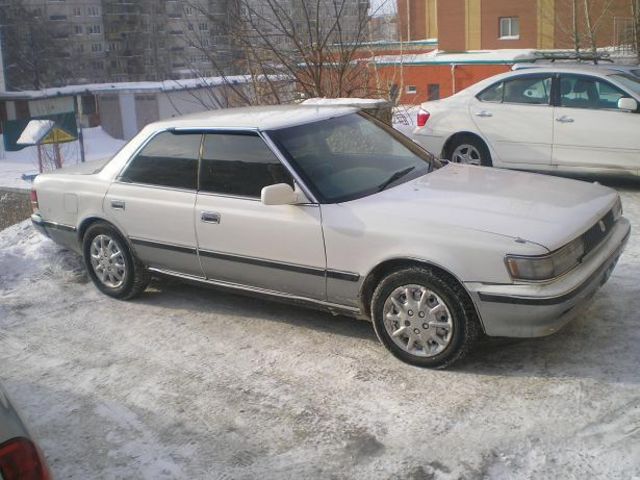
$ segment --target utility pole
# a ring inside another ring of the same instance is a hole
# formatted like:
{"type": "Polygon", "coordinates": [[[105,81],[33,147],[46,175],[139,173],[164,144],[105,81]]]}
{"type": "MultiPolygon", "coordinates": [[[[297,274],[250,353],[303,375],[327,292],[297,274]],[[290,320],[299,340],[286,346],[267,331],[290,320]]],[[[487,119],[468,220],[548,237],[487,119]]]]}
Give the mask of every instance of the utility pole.
{"type": "Polygon", "coordinates": [[[80,118],[80,114],[79,110],[78,105],[77,95],[73,95],[74,107],[74,112],[76,120],[76,125],[78,133],[78,137],[80,149],[80,155],[81,163],[85,163],[85,154],[83,134],[82,123],[80,118]]]}

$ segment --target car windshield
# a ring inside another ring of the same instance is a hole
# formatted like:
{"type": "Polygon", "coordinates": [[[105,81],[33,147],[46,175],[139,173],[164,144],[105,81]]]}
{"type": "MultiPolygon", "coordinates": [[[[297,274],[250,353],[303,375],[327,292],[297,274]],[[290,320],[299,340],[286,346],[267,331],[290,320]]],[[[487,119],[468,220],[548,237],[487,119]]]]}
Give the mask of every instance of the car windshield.
{"type": "Polygon", "coordinates": [[[637,95],[640,95],[640,79],[632,75],[624,74],[613,74],[608,76],[617,81],[631,91],[637,95]]]}
{"type": "Polygon", "coordinates": [[[440,166],[440,162],[416,144],[392,128],[364,113],[355,113],[310,123],[267,132],[303,180],[322,203],[337,203],[363,197],[423,175],[440,166]]]}

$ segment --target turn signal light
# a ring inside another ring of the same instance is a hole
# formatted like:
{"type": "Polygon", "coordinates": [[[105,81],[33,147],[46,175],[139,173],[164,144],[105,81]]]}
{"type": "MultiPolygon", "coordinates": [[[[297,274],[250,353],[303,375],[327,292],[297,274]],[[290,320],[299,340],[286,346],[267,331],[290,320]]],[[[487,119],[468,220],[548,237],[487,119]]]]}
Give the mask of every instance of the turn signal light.
{"type": "Polygon", "coordinates": [[[0,477],[4,480],[51,480],[51,475],[36,445],[27,438],[19,437],[8,441],[0,445],[0,477]]]}
{"type": "Polygon", "coordinates": [[[421,109],[420,109],[417,114],[417,126],[420,127],[424,127],[429,119],[430,117],[430,113],[425,110],[421,109]]]}

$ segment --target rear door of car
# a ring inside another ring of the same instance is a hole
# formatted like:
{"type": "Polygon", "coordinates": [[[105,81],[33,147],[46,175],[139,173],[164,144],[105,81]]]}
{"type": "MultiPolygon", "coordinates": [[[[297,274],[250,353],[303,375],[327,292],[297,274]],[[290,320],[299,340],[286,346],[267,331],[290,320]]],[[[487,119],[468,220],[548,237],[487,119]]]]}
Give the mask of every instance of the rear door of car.
{"type": "Polygon", "coordinates": [[[553,164],[563,169],[600,170],[624,173],[637,173],[640,166],[640,113],[618,110],[617,103],[620,98],[633,96],[603,78],[586,75],[563,73],[559,79],[559,92],[557,105],[554,114],[554,133],[553,164]]]}
{"type": "Polygon", "coordinates": [[[484,90],[470,101],[469,110],[472,120],[498,156],[493,163],[527,166],[550,165],[553,133],[553,109],[551,102],[552,74],[548,73],[519,75],[497,82],[484,90]]]}
{"type": "Polygon", "coordinates": [[[263,205],[259,198],[263,187],[279,183],[294,184],[291,174],[256,131],[212,131],[204,135],[199,177],[200,184],[195,209],[195,226],[201,263],[208,279],[320,300],[326,297],[326,262],[319,204],[310,203],[295,205],[263,205]]]}
{"type": "Polygon", "coordinates": [[[198,160],[203,135],[199,133],[178,134],[171,131],[163,131],[153,136],[132,158],[108,190],[103,206],[106,215],[130,240],[139,259],[151,267],[202,277],[203,273],[198,258],[193,216],[196,197],[198,160]]]}

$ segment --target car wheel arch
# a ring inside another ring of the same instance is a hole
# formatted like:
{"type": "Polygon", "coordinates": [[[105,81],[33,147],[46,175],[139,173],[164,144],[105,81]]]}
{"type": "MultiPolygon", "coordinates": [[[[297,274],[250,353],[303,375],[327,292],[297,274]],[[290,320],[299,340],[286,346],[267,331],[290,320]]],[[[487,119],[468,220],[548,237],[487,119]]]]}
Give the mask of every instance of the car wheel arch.
{"type": "Polygon", "coordinates": [[[79,245],[82,245],[83,239],[84,241],[84,236],[89,227],[94,224],[99,222],[107,224],[116,230],[125,241],[128,247],[132,253],[136,252],[129,238],[119,227],[112,222],[102,217],[96,216],[88,216],[81,221],[78,226],[77,231],[77,236],[79,245]]]}
{"type": "Polygon", "coordinates": [[[480,135],[476,132],[468,131],[461,131],[453,134],[446,140],[443,146],[441,153],[442,158],[446,158],[450,155],[452,146],[456,141],[465,137],[473,137],[483,142],[486,147],[492,156],[493,157],[494,153],[491,148],[488,142],[480,135]]]}
{"type": "Polygon", "coordinates": [[[448,269],[438,264],[428,260],[418,258],[404,257],[399,257],[382,261],[369,271],[364,280],[360,289],[359,299],[361,312],[368,318],[371,318],[371,301],[375,290],[379,283],[388,275],[396,271],[416,266],[427,267],[457,283],[467,295],[473,306],[479,319],[480,317],[479,313],[472,298],[464,284],[459,277],[448,269]]]}

